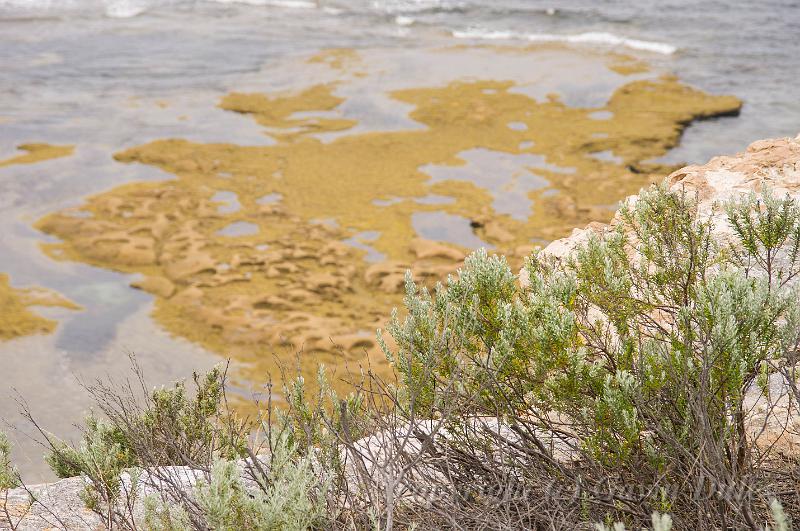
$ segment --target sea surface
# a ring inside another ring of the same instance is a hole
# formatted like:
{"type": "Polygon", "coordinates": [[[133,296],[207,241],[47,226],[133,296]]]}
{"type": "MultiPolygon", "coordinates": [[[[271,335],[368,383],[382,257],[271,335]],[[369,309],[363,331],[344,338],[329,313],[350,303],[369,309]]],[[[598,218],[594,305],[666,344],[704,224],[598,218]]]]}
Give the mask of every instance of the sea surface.
{"type": "MultiPolygon", "coordinates": [[[[523,57],[497,61],[488,53],[476,53],[456,63],[432,51],[461,45],[518,46],[553,43],[592,53],[629,53],[660,71],[675,73],[682,81],[713,94],[734,94],[745,102],[740,117],[695,123],[686,130],[681,144],[662,158],[664,162],[701,163],[715,155],[740,151],[756,139],[800,134],[800,2],[785,0],[678,1],[402,0],[232,0],[200,1],[160,0],[0,0],[0,160],[13,156],[17,145],[27,142],[77,145],[74,156],[0,169],[0,272],[9,274],[14,285],[52,288],[85,308],[79,318],[57,307],[40,313],[66,322],[55,335],[23,338],[0,345],[0,416],[9,424],[19,466],[30,480],[49,478],[38,457],[42,452],[26,438],[34,432],[16,415],[23,398],[47,429],[69,437],[89,404],[79,382],[125,374],[130,350],[158,384],[215,363],[221,358],[185,340],[169,335],[148,317],[153,297],[129,288],[130,276],[77,263],[54,262],[39,251],[39,243],[53,240],[31,228],[35,220],[50,212],[80,204],[86,197],[127,182],[169,179],[173,176],[151,166],[118,164],[112,153],[156,139],[174,137],[195,141],[263,145],[271,142],[255,122],[217,108],[220,97],[233,90],[287,89],[310,85],[316,78],[297,63],[323,49],[340,48],[362,50],[374,67],[373,75],[359,86],[361,91],[433,85],[458,77],[520,80],[553,88],[570,104],[600,106],[615,84],[582,63],[531,65],[523,57]]],[[[402,106],[377,98],[348,108],[359,117],[362,130],[410,127],[402,106]]],[[[447,220],[419,218],[419,230],[447,231],[447,220]]],[[[468,228],[457,244],[480,245],[468,228]]]]}

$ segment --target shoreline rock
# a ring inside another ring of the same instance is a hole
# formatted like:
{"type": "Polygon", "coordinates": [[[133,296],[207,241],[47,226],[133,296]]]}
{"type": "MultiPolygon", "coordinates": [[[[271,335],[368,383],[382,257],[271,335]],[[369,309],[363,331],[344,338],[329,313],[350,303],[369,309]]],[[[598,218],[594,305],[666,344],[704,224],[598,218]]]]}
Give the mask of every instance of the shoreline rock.
{"type": "MultiPolygon", "coordinates": [[[[732,199],[752,193],[760,193],[766,186],[777,196],[789,196],[800,202],[800,135],[794,138],[765,139],[754,142],[744,151],[734,155],[713,157],[707,164],[686,166],[670,174],[666,180],[671,190],[680,190],[697,196],[698,218],[713,222],[718,242],[729,242],[734,232],[729,226],[723,204],[732,199]]],[[[795,430],[787,434],[787,427],[797,426],[800,422],[790,410],[791,400],[779,375],[773,374],[770,380],[770,393],[780,398],[771,400],[755,386],[749,391],[747,399],[749,431],[757,444],[763,447],[774,445],[779,452],[791,455],[800,451],[800,437],[795,430]]],[[[565,258],[594,235],[601,235],[620,221],[619,211],[609,223],[591,223],[583,228],[575,228],[570,236],[552,242],[541,251],[559,259],[565,258]]],[[[520,283],[524,286],[528,281],[526,268],[520,271],[520,283]]],[[[625,202],[636,202],[638,195],[628,196],[625,202]]]]}
{"type": "MultiPolygon", "coordinates": [[[[777,196],[787,194],[800,201],[800,135],[794,138],[765,139],[754,142],[742,153],[714,157],[707,164],[686,166],[670,174],[667,178],[670,188],[698,194],[698,216],[716,221],[718,228],[724,225],[725,213],[715,205],[750,192],[760,193],[765,185],[769,186],[777,196]]],[[[575,228],[570,236],[553,241],[544,248],[543,252],[558,258],[565,257],[593,234],[600,234],[619,221],[618,212],[608,224],[593,222],[582,228],[575,228]]],[[[638,195],[628,196],[625,201],[635,201],[638,195]]]]}

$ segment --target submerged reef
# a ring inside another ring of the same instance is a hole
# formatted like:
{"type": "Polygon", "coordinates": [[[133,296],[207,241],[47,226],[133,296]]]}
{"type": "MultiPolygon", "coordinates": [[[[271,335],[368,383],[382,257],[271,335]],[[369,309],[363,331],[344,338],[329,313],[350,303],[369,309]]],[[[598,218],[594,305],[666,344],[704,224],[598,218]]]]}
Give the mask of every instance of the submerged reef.
{"type": "Polygon", "coordinates": [[[53,332],[58,322],[43,317],[31,311],[30,306],[55,306],[77,310],[81,307],[51,291],[39,288],[17,289],[10,286],[8,275],[0,273],[0,335],[0,341],[7,340],[28,335],[53,332]]]}
{"type": "Polygon", "coordinates": [[[74,151],[74,146],[70,145],[54,145],[43,143],[30,143],[20,145],[16,148],[27,153],[3,160],[0,160],[0,168],[6,166],[17,164],[30,164],[71,155],[74,151]]]}
{"type": "MultiPolygon", "coordinates": [[[[275,356],[289,363],[300,349],[301,371],[310,376],[320,362],[337,366],[369,361],[377,371],[387,368],[373,338],[392,307],[400,305],[405,270],[431,287],[459,267],[470,245],[420,238],[417,221],[462,220],[469,236],[520,262],[537,242],[561,238],[574,227],[611,217],[618,201],[675,168],[648,162],[676,145],[685,127],[693,120],[737,113],[742,103],[735,97],[709,95],[684,85],[671,77],[630,82],[617,89],[603,108],[571,108],[554,95],[542,101],[516,91],[514,82],[486,80],[394,91],[389,96],[413,107],[409,116],[422,127],[390,131],[348,132],[358,123],[344,115],[335,84],[319,84],[291,94],[229,94],[220,103],[221,108],[253,117],[277,141],[274,145],[205,144],[176,139],[159,140],[115,154],[118,162],[150,164],[175,175],[175,180],[128,184],[89,198],[83,206],[47,215],[36,227],[62,241],[42,245],[49,256],[144,276],[132,285],[156,296],[154,318],[171,332],[243,362],[244,376],[259,379],[275,364],[275,356]],[[524,156],[529,173],[513,176],[508,186],[532,178],[537,184],[511,190],[529,204],[522,213],[497,207],[497,190],[459,176],[473,157],[492,156],[524,156]],[[336,134],[324,141],[316,133],[336,134]]],[[[352,55],[337,51],[329,60],[352,60],[352,55]]],[[[620,59],[620,68],[641,69],[641,65],[620,59]]]]}

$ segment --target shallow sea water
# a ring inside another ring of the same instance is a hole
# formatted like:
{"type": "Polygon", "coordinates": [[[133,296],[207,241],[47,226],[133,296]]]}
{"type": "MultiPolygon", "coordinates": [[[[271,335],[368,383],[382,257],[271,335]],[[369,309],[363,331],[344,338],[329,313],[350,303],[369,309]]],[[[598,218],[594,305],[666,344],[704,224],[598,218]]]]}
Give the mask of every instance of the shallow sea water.
{"type": "MultiPolygon", "coordinates": [[[[8,273],[14,286],[38,285],[55,290],[84,307],[82,312],[53,308],[38,312],[61,323],[54,335],[24,337],[0,344],[0,417],[19,429],[9,433],[17,446],[15,457],[26,478],[33,481],[49,477],[39,457],[42,451],[27,440],[30,430],[19,418],[15,395],[26,398],[46,429],[70,438],[89,402],[77,382],[125,375],[129,352],[134,352],[154,385],[161,384],[216,363],[221,357],[164,331],[149,318],[153,297],[128,286],[137,277],[73,262],[55,262],[40,252],[39,243],[54,240],[31,227],[44,214],[81,204],[86,197],[128,182],[169,180],[175,176],[148,165],[117,163],[112,154],[162,137],[257,146],[275,143],[254,120],[217,108],[220,98],[231,91],[275,92],[339,80],[336,94],[347,99],[339,110],[359,123],[349,131],[318,134],[326,143],[344,134],[422,128],[407,116],[411,107],[387,96],[390,90],[444,85],[454,80],[514,80],[517,90],[539,100],[555,92],[570,106],[600,107],[621,83],[667,71],[677,73],[681,80],[712,93],[733,94],[746,101],[740,117],[695,123],[686,131],[681,145],[661,159],[671,162],[703,162],[712,155],[738,151],[755,139],[800,133],[800,101],[796,97],[800,59],[800,6],[795,2],[660,2],[657,7],[639,2],[553,2],[513,0],[486,2],[420,0],[199,2],[136,0],[0,0],[0,161],[15,155],[15,146],[30,141],[76,145],[74,156],[0,168],[0,272],[8,273]],[[316,52],[331,48],[358,49],[362,62],[340,70],[304,61],[316,52]],[[652,73],[623,76],[609,70],[602,57],[609,52],[631,54],[651,65],[652,73]],[[494,46],[519,46],[566,41],[566,47],[547,47],[535,53],[498,53],[494,46]]],[[[515,157],[477,150],[465,156],[466,179],[494,192],[496,210],[524,218],[532,207],[523,194],[547,183],[534,169],[548,164],[531,154],[515,157]],[[489,167],[499,169],[491,183],[484,176],[489,167]]],[[[485,245],[471,229],[469,219],[439,211],[415,213],[411,223],[420,235],[469,247],[485,245]]],[[[367,252],[367,260],[380,261],[383,255],[371,246],[377,235],[365,232],[354,235],[350,244],[367,252]]],[[[239,200],[229,192],[218,197],[221,210],[235,213],[239,200]]],[[[436,166],[424,169],[433,179],[446,178],[454,167],[436,166]]],[[[446,205],[453,198],[433,195],[415,201],[446,205]]],[[[251,228],[239,224],[231,229],[234,237],[251,228]]],[[[384,198],[386,204],[404,198],[384,198]]]]}

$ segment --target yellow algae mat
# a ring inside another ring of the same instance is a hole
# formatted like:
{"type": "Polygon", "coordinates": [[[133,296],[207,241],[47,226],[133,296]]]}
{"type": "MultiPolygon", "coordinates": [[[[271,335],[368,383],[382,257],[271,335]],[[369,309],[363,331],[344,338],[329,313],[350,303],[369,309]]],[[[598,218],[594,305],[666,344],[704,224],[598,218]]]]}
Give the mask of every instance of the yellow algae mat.
{"type": "MultiPolygon", "coordinates": [[[[80,208],[53,213],[38,221],[37,228],[62,240],[43,247],[50,256],[143,276],[134,285],[155,295],[154,318],[171,332],[243,363],[245,377],[261,381],[279,358],[290,365],[299,350],[303,372],[313,373],[318,363],[355,366],[368,361],[380,371],[386,367],[375,342],[375,329],[383,325],[393,307],[401,305],[404,271],[408,270],[429,286],[456,270],[469,250],[452,243],[421,239],[412,221],[421,213],[441,213],[444,220],[463,219],[476,236],[517,263],[531,250],[533,241],[555,239],[588,222],[609,219],[616,201],[663,175],[669,168],[646,162],[676,145],[684,128],[694,119],[736,113],[742,103],[732,96],[712,96],[685,86],[672,77],[634,80],[619,87],[602,108],[577,108],[566,105],[557,96],[535,99],[517,90],[514,82],[490,80],[454,81],[444,85],[391,91],[390,98],[407,105],[417,127],[399,130],[350,132],[359,122],[345,114],[337,83],[319,83],[286,94],[232,93],[221,100],[220,107],[257,121],[275,141],[274,145],[201,144],[179,139],[159,140],[115,154],[118,162],[154,165],[176,176],[170,181],[127,184],[88,199],[80,208]],[[522,218],[496,209],[496,190],[458,177],[467,164],[466,154],[477,151],[542,160],[528,169],[547,184],[523,193],[532,206],[522,218]],[[447,178],[434,180],[423,168],[446,168],[447,178]],[[448,201],[427,201],[434,196],[448,201]]],[[[336,63],[354,58],[339,51],[320,60],[336,63]]],[[[636,63],[615,62],[610,68],[641,72],[636,63]]]]}
{"type": "Polygon", "coordinates": [[[0,161],[0,168],[16,164],[30,164],[71,155],[74,151],[74,146],[68,145],[54,145],[43,143],[30,143],[19,145],[18,149],[27,153],[6,159],[0,161]]]}
{"type": "MultiPolygon", "coordinates": [[[[0,273],[0,341],[8,340],[27,335],[52,333],[57,326],[57,322],[38,315],[30,310],[30,306],[58,306],[70,309],[81,309],[77,305],[55,293],[41,288],[17,289],[11,287],[8,274],[0,273]]],[[[43,143],[29,143],[20,145],[16,148],[27,153],[9,158],[0,161],[0,168],[17,164],[32,164],[52,159],[68,156],[74,152],[74,146],[66,145],[54,145],[43,143]]]]}
{"type": "Polygon", "coordinates": [[[38,315],[31,310],[31,306],[56,306],[76,310],[81,308],[77,305],[50,291],[39,288],[17,289],[10,286],[8,275],[0,273],[0,340],[7,340],[28,335],[42,333],[51,333],[56,327],[56,321],[38,315]]]}

